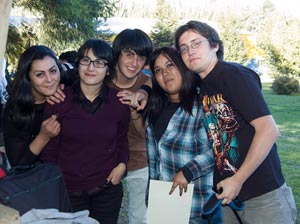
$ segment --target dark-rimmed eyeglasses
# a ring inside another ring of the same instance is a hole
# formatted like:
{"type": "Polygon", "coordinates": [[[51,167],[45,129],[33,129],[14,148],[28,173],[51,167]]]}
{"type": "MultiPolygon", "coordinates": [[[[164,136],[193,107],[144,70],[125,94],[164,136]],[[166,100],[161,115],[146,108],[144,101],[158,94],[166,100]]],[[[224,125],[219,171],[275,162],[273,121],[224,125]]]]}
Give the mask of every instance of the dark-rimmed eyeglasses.
{"type": "Polygon", "coordinates": [[[94,67],[100,68],[104,68],[108,63],[105,61],[101,59],[92,60],[88,57],[82,57],[84,58],[80,59],[79,64],[83,65],[88,66],[92,63],[93,63],[94,67]]]}
{"type": "Polygon", "coordinates": [[[196,49],[200,47],[203,42],[207,41],[209,40],[196,40],[192,41],[190,46],[185,45],[181,46],[179,51],[181,54],[185,54],[188,53],[189,49],[189,48],[196,49]]]}

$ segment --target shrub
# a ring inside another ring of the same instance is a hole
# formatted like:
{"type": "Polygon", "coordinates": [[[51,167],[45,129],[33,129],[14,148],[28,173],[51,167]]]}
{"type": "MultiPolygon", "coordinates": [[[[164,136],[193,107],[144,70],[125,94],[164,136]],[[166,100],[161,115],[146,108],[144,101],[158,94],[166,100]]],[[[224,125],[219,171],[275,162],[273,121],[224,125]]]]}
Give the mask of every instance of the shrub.
{"type": "Polygon", "coordinates": [[[272,84],[272,90],[276,93],[282,95],[290,95],[293,93],[298,93],[299,91],[299,83],[297,79],[296,78],[284,76],[285,77],[280,77],[276,78],[272,84]]]}

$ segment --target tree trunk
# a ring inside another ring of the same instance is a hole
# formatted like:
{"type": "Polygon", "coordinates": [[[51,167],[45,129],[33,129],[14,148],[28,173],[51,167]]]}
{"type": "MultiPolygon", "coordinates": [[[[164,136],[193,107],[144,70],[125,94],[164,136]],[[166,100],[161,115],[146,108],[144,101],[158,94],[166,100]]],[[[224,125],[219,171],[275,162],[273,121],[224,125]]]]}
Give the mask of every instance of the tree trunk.
{"type": "MultiPolygon", "coordinates": [[[[1,23],[0,28],[0,72],[4,71],[3,65],[4,66],[3,62],[6,46],[8,30],[10,13],[11,10],[12,0],[1,0],[0,3],[0,19],[1,23]]],[[[0,79],[5,77],[2,73],[0,76],[0,79]]]]}

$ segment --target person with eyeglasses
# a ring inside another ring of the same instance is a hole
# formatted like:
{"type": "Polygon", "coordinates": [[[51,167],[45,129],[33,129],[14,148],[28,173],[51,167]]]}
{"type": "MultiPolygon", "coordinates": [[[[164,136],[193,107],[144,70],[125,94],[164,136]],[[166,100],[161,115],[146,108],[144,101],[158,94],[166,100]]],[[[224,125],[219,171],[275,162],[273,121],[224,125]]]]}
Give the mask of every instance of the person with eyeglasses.
{"type": "Polygon", "coordinates": [[[72,85],[67,87],[63,90],[66,97],[64,101],[53,105],[48,104],[45,108],[44,117],[49,117],[55,113],[61,126],[61,131],[58,136],[50,140],[44,149],[40,157],[43,162],[54,162],[60,165],[63,172],[67,188],[69,192],[71,204],[74,212],[84,210],[89,210],[91,217],[97,220],[102,224],[113,224],[117,223],[123,195],[123,189],[121,180],[125,173],[129,155],[128,140],[127,135],[130,117],[130,111],[128,106],[121,103],[117,96],[117,90],[110,87],[108,85],[114,72],[114,62],[112,49],[108,43],[103,40],[95,39],[89,39],[78,50],[75,73],[76,77],[72,85]]]}
{"type": "MultiPolygon", "coordinates": [[[[111,79],[108,85],[112,88],[119,91],[117,95],[122,103],[128,104],[128,100],[122,98],[125,97],[130,96],[136,91],[140,89],[146,94],[149,95],[151,91],[151,78],[142,72],[142,70],[149,61],[149,57],[153,49],[153,44],[149,36],[143,31],[139,29],[125,29],[118,34],[115,38],[112,45],[114,60],[114,72],[109,75],[111,75],[111,79]]],[[[130,154],[127,166],[128,171],[125,180],[126,187],[128,198],[128,218],[129,224],[146,224],[147,220],[147,210],[145,200],[145,195],[148,182],[148,170],[146,150],[146,146],[145,127],[141,118],[141,112],[137,111],[135,107],[131,107],[131,118],[128,129],[129,153],[130,154]]],[[[69,70],[67,74],[63,77],[63,81],[67,86],[74,82],[73,77],[73,70],[69,70]]],[[[51,104],[63,102],[64,98],[60,97],[60,93],[49,97],[48,102],[51,104]]],[[[92,63],[96,66],[100,66],[101,62],[86,60],[83,58],[81,62],[87,64],[92,63]]]]}
{"type": "Polygon", "coordinates": [[[278,129],[261,91],[261,83],[258,75],[250,69],[237,63],[230,63],[223,60],[224,49],[223,44],[216,30],[209,25],[198,21],[190,21],[175,30],[175,46],[188,69],[198,74],[201,80],[200,89],[205,116],[205,121],[209,137],[212,143],[215,156],[214,187],[217,192],[216,197],[222,201],[222,215],[224,224],[245,223],[263,224],[268,223],[276,224],[289,223],[296,223],[296,210],[294,198],[291,188],[287,186],[283,175],[275,141],[279,133],[278,129]],[[229,205],[232,201],[244,202],[244,209],[240,211],[233,211],[229,205]],[[237,221],[239,217],[241,222],[237,221]]]}

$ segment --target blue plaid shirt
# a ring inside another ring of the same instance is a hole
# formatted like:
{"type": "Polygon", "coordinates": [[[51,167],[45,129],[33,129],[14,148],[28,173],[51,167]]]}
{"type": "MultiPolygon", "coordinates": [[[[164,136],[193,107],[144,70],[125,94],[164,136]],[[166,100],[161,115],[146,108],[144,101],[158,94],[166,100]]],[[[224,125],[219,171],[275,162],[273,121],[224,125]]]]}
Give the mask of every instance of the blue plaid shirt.
{"type": "Polygon", "coordinates": [[[193,116],[187,113],[180,107],[177,110],[172,116],[166,129],[159,141],[157,143],[152,127],[148,126],[146,138],[149,170],[150,179],[168,181],[172,181],[177,172],[183,169],[187,169],[192,175],[192,183],[194,184],[194,188],[190,218],[193,218],[201,216],[201,209],[209,197],[212,192],[213,176],[214,158],[213,151],[204,126],[203,117],[204,115],[201,107],[195,103],[192,112],[193,112],[193,116]]]}

